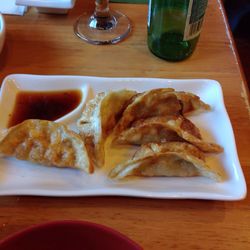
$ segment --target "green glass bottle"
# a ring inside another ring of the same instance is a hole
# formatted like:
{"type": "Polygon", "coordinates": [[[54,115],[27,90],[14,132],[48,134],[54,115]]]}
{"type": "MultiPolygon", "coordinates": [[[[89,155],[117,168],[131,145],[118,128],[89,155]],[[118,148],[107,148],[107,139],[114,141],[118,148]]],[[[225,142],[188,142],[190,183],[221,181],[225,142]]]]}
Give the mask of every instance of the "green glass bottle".
{"type": "Polygon", "coordinates": [[[148,47],[157,56],[170,61],[180,61],[190,56],[194,50],[198,41],[205,12],[208,0],[149,0],[148,32],[148,47]]]}

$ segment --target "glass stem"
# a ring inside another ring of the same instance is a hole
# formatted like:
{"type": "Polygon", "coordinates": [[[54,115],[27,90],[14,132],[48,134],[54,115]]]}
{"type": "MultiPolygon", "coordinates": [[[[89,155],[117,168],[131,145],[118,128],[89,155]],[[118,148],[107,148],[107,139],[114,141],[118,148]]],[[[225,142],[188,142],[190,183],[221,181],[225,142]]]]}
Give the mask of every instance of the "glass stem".
{"type": "Polygon", "coordinates": [[[95,0],[95,7],[96,5],[94,15],[96,17],[106,18],[104,17],[110,17],[109,6],[109,0],[95,0]]]}

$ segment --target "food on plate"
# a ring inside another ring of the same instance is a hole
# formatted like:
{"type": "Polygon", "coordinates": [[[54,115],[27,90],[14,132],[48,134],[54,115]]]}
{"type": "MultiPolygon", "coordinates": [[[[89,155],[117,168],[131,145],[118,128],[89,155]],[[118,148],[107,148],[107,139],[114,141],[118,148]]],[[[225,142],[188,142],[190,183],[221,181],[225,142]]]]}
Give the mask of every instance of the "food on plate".
{"type": "Polygon", "coordinates": [[[98,166],[102,166],[104,163],[104,144],[107,137],[110,133],[120,118],[123,111],[129,103],[131,99],[136,93],[135,91],[129,90],[124,89],[124,90],[105,92],[97,94],[94,99],[90,100],[86,105],[80,118],[77,122],[77,125],[81,135],[85,143],[91,159],[94,165],[98,166]]]}
{"type": "Polygon", "coordinates": [[[162,88],[160,89],[155,89],[144,92],[135,96],[132,101],[126,108],[123,113],[122,117],[117,125],[115,129],[115,133],[118,134],[122,131],[126,129],[135,121],[140,119],[144,119],[152,117],[161,116],[179,115],[196,110],[201,109],[209,110],[210,106],[201,101],[199,97],[193,94],[186,92],[178,92],[171,88],[162,88]]]}
{"type": "Polygon", "coordinates": [[[113,169],[111,171],[109,175],[111,178],[120,179],[129,176],[143,176],[147,177],[158,176],[166,176],[171,177],[175,176],[182,177],[199,176],[203,176],[208,177],[217,181],[221,181],[221,175],[213,169],[212,169],[207,165],[204,153],[202,152],[196,147],[190,144],[183,142],[167,142],[162,144],[152,143],[146,144],[141,147],[132,158],[125,162],[118,165],[113,169]]]}
{"type": "Polygon", "coordinates": [[[124,111],[121,118],[114,130],[113,139],[113,145],[120,145],[127,144],[140,146],[134,157],[116,166],[110,173],[110,177],[118,179],[133,175],[138,176],[206,176],[219,181],[221,178],[219,174],[207,165],[205,157],[205,153],[219,153],[223,151],[222,147],[214,143],[207,142],[203,140],[198,128],[189,120],[184,116],[189,112],[200,110],[210,110],[210,106],[202,101],[199,97],[189,92],[177,91],[170,88],[164,89],[153,89],[134,96],[129,104],[124,111]]]}
{"type": "Polygon", "coordinates": [[[181,112],[184,114],[194,111],[199,110],[209,110],[211,109],[209,105],[200,100],[200,97],[189,92],[180,91],[176,91],[174,92],[180,102],[181,102],[182,108],[181,112]]]}
{"type": "Polygon", "coordinates": [[[183,116],[179,115],[180,116],[153,117],[136,121],[132,123],[131,127],[121,132],[115,139],[115,143],[120,144],[127,144],[140,145],[152,142],[163,143],[169,141],[185,141],[190,143],[194,145],[204,152],[211,153],[219,153],[223,151],[222,147],[214,143],[205,142],[202,138],[199,129],[189,120],[183,116]]]}
{"type": "Polygon", "coordinates": [[[86,173],[93,173],[93,168],[91,164],[82,138],[76,133],[68,129],[65,125],[45,120],[30,119],[6,130],[1,134],[0,143],[0,156],[16,157],[18,159],[49,166],[66,167],[84,170],[86,173]]]}
{"type": "Polygon", "coordinates": [[[140,146],[134,156],[116,166],[110,173],[110,177],[118,179],[133,175],[138,176],[205,176],[217,180],[221,179],[219,173],[209,167],[206,162],[205,153],[219,153],[223,151],[222,147],[214,143],[210,143],[203,140],[199,130],[192,122],[185,117],[186,113],[197,110],[209,110],[210,106],[201,101],[199,97],[189,92],[177,91],[171,88],[154,89],[141,93],[131,90],[124,89],[99,93],[87,103],[77,123],[79,134],[68,129],[65,125],[46,120],[30,119],[11,127],[0,134],[0,155],[25,160],[43,165],[81,169],[88,173],[94,172],[94,166],[102,167],[105,162],[105,142],[110,134],[114,139],[115,145],[122,145],[126,144],[140,146]]]}
{"type": "Polygon", "coordinates": [[[128,105],[124,111],[120,120],[115,129],[115,133],[118,133],[129,127],[133,121],[140,119],[156,116],[175,115],[179,114],[181,109],[181,105],[178,100],[176,96],[173,92],[174,90],[170,88],[163,89],[156,89],[150,90],[140,94],[138,94],[133,98],[132,102],[128,105]]]}

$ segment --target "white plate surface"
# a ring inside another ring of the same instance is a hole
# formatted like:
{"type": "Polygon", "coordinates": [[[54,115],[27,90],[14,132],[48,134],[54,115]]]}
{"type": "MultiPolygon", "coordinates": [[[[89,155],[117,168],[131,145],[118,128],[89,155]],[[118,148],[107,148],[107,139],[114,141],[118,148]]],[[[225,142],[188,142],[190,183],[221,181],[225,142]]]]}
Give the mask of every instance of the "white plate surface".
{"type": "Polygon", "coordinates": [[[178,80],[162,79],[134,78],[106,78],[79,76],[48,76],[26,75],[10,75],[4,81],[11,79],[21,84],[27,83],[31,83],[35,86],[59,84],[57,82],[68,83],[69,85],[79,82],[90,85],[94,94],[108,90],[116,90],[124,88],[133,89],[139,91],[145,91],[153,88],[172,87],[178,90],[188,91],[196,94],[200,96],[202,100],[211,105],[212,109],[210,112],[205,112],[187,117],[194,122],[200,129],[202,135],[205,140],[218,143],[224,147],[224,152],[221,154],[208,156],[209,164],[216,168],[220,169],[226,178],[221,182],[216,182],[204,177],[190,177],[186,178],[170,177],[132,178],[128,180],[120,181],[110,180],[107,176],[107,172],[110,167],[116,161],[110,156],[115,154],[115,150],[108,153],[107,160],[104,168],[98,170],[91,176],[77,170],[67,169],[50,168],[36,165],[10,158],[0,159],[0,195],[30,195],[53,196],[99,196],[103,195],[130,196],[152,198],[186,198],[220,200],[238,200],[243,199],[246,195],[246,185],[243,173],[238,159],[232,127],[224,105],[222,91],[219,83],[213,80],[203,79],[178,80]]]}

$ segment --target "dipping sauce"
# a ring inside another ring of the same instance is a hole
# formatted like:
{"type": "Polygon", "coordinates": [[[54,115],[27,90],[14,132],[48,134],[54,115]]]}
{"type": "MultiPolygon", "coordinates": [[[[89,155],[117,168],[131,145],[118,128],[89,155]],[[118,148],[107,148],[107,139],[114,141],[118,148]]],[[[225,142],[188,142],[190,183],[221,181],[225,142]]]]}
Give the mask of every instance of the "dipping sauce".
{"type": "Polygon", "coordinates": [[[42,92],[26,91],[21,91],[17,94],[15,102],[14,109],[11,115],[8,123],[8,127],[11,127],[27,119],[40,119],[52,121],[56,120],[70,112],[76,108],[80,104],[82,97],[82,92],[79,90],[64,90],[60,91],[46,91],[42,92]]]}

